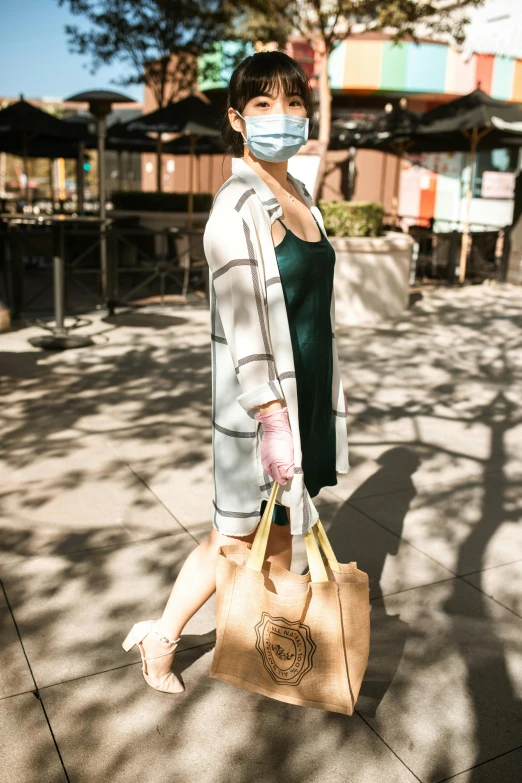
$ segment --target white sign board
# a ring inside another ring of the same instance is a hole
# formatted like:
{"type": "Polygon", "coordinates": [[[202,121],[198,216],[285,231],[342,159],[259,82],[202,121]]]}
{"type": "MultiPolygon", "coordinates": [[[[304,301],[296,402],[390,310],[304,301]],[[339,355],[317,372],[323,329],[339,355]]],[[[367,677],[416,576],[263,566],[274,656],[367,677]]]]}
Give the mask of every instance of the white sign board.
{"type": "Polygon", "coordinates": [[[493,171],[484,171],[482,177],[481,194],[482,198],[499,199],[512,199],[514,194],[515,175],[513,173],[493,171]]]}

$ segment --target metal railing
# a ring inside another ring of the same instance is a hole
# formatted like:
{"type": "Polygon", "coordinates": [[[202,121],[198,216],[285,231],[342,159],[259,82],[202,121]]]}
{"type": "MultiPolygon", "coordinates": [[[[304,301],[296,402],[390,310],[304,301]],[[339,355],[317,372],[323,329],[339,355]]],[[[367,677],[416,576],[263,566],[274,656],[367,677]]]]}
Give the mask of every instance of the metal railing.
{"type": "Polygon", "coordinates": [[[49,292],[56,292],[56,264],[62,269],[64,306],[70,311],[106,306],[111,313],[116,306],[136,305],[136,299],[154,296],[161,302],[172,292],[185,297],[193,284],[207,291],[207,277],[202,242],[202,230],[187,228],[150,229],[133,222],[115,219],[102,222],[97,218],[50,215],[37,216],[0,214],[0,295],[10,307],[13,319],[24,313],[47,311],[57,304],[49,292]],[[103,280],[100,266],[99,249],[101,236],[106,238],[108,250],[107,281],[103,280]]]}

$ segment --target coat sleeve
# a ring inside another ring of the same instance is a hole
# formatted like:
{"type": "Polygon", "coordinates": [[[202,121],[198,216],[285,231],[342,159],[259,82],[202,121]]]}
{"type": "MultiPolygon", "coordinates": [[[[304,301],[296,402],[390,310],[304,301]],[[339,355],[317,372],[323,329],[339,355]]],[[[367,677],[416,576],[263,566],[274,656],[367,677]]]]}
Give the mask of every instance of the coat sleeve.
{"type": "Polygon", "coordinates": [[[284,395],[277,379],[269,330],[266,303],[260,280],[259,265],[248,225],[242,216],[233,207],[225,209],[213,210],[205,230],[204,243],[205,253],[210,270],[211,282],[215,295],[224,332],[242,392],[236,399],[246,411],[278,399],[282,400],[284,395]]]}

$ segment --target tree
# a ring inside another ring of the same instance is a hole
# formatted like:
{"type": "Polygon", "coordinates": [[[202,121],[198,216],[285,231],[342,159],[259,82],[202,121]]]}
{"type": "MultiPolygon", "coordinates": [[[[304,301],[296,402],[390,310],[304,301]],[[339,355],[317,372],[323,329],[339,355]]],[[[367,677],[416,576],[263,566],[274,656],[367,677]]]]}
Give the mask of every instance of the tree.
{"type": "MultiPolygon", "coordinates": [[[[92,26],[87,32],[70,25],[66,29],[72,51],[91,55],[94,72],[100,65],[117,60],[130,64],[129,76],[118,82],[123,85],[146,83],[151,88],[159,107],[163,107],[182,91],[193,87],[198,78],[198,57],[206,72],[199,72],[200,78],[219,77],[211,71],[216,65],[216,57],[201,58],[201,54],[212,53],[224,41],[276,43],[282,48],[291,33],[302,35],[320,56],[319,87],[319,140],[325,151],[329,143],[331,124],[331,92],[328,74],[328,60],[336,45],[350,36],[369,30],[381,30],[389,33],[396,42],[409,38],[414,40],[436,36],[460,42],[464,39],[467,10],[482,5],[483,0],[332,0],[184,0],[57,0],[60,5],[68,4],[73,14],[85,16],[92,26]]],[[[240,44],[229,64],[234,65],[245,53],[240,44]]]]}
{"type": "Polygon", "coordinates": [[[420,38],[441,37],[462,43],[465,27],[469,20],[465,15],[466,10],[480,6],[484,0],[434,0],[430,2],[423,0],[296,0],[286,5],[277,0],[272,3],[272,13],[290,16],[294,30],[304,37],[321,59],[319,78],[319,140],[326,148],[330,137],[331,115],[331,94],[328,72],[329,57],[337,44],[350,36],[370,30],[379,30],[389,32],[396,43],[408,37],[416,41],[420,38]]]}
{"type": "Polygon", "coordinates": [[[226,39],[234,12],[233,4],[214,0],[58,0],[58,5],[68,5],[72,14],[82,17],[91,24],[88,30],[74,25],[65,26],[71,52],[91,56],[91,72],[95,73],[100,66],[117,61],[129,66],[128,75],[117,82],[122,86],[146,84],[151,90],[160,109],[197,83],[198,57],[202,54],[213,50],[215,44],[226,39]]]}

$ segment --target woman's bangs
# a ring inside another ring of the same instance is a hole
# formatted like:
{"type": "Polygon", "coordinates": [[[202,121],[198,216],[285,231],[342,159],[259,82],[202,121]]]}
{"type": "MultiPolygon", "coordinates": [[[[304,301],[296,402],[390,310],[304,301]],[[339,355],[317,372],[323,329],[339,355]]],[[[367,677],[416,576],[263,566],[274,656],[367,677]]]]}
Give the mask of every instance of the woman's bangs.
{"type": "Polygon", "coordinates": [[[258,96],[277,94],[282,90],[286,96],[298,95],[302,98],[307,108],[309,103],[308,86],[303,80],[298,73],[285,69],[284,71],[277,68],[266,70],[266,63],[264,68],[257,73],[249,74],[247,78],[245,103],[258,96]]]}

